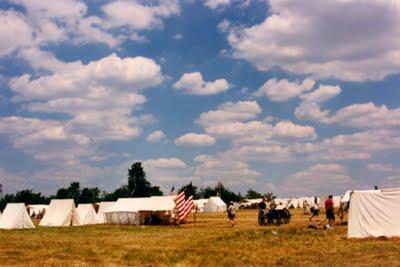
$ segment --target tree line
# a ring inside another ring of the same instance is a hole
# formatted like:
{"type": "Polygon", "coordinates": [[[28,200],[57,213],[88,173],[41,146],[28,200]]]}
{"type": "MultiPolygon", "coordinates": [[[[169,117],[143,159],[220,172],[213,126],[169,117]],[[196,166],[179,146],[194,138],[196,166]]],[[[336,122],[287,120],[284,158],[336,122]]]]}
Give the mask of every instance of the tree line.
{"type": "MultiPolygon", "coordinates": [[[[141,162],[134,162],[128,170],[127,183],[117,188],[111,192],[107,192],[96,187],[81,187],[79,182],[72,182],[68,187],[58,189],[55,195],[46,196],[41,193],[36,193],[29,189],[19,191],[14,194],[2,194],[2,186],[0,183],[0,210],[4,209],[7,203],[43,204],[49,204],[52,199],[74,199],[75,204],[82,203],[96,203],[102,201],[115,201],[119,198],[136,197],[163,196],[159,186],[153,186],[147,179],[146,174],[142,166],[141,162]]],[[[232,201],[236,202],[246,198],[260,198],[265,197],[270,198],[274,197],[272,193],[262,194],[250,188],[244,196],[240,193],[234,193],[219,182],[215,188],[210,186],[203,188],[199,188],[190,182],[177,190],[177,193],[184,191],[188,194],[193,195],[193,199],[207,198],[214,196],[220,196],[225,203],[232,201]]]]}

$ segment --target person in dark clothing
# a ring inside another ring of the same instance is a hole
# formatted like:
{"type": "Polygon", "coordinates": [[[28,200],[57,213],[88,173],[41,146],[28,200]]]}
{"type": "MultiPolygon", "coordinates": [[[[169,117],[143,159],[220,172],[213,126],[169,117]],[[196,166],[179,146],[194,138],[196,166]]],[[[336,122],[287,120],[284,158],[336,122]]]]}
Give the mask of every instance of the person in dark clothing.
{"type": "Polygon", "coordinates": [[[261,210],[265,210],[266,208],[265,198],[261,199],[263,200],[258,204],[259,209],[261,210]]]}

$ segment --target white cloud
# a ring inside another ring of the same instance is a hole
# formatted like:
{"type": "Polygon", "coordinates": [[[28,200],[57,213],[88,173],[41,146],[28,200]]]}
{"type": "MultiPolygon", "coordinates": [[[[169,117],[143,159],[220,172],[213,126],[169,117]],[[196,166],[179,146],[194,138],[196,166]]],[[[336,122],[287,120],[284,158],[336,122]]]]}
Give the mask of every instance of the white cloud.
{"type": "Polygon", "coordinates": [[[182,40],[183,39],[183,35],[178,33],[179,34],[175,34],[173,37],[174,40],[182,40]]]}
{"type": "Polygon", "coordinates": [[[231,22],[226,19],[225,19],[219,23],[217,27],[221,32],[226,32],[230,29],[231,25],[231,22]]]}
{"type": "Polygon", "coordinates": [[[279,137],[291,137],[301,139],[311,140],[316,139],[317,135],[314,128],[310,126],[303,126],[294,124],[290,121],[280,121],[274,126],[273,131],[273,135],[279,137]]]}
{"type": "Polygon", "coordinates": [[[30,45],[33,40],[33,30],[22,15],[17,12],[13,11],[6,11],[0,10],[0,57],[7,55],[19,48],[30,45]]]}
{"type": "Polygon", "coordinates": [[[175,140],[175,144],[178,146],[211,146],[215,144],[215,138],[211,136],[204,134],[189,133],[182,136],[181,136],[175,140]]]}
{"type": "Polygon", "coordinates": [[[311,103],[322,103],[336,96],[341,93],[341,89],[338,85],[334,86],[324,85],[320,85],[318,89],[310,93],[301,95],[300,97],[304,102],[311,103]]]}
{"type": "Polygon", "coordinates": [[[351,178],[347,173],[347,170],[341,165],[333,163],[326,164],[316,164],[303,171],[297,172],[289,176],[284,182],[281,190],[287,194],[296,193],[303,196],[318,196],[332,194],[343,194],[347,190],[352,188],[353,182],[351,178]]]}
{"type": "Polygon", "coordinates": [[[191,73],[187,73],[183,74],[181,78],[174,84],[174,88],[182,90],[189,94],[198,95],[212,95],[227,91],[230,87],[229,83],[224,79],[218,79],[212,82],[208,82],[204,81],[202,76],[200,72],[195,72],[191,73]]]}
{"type": "Polygon", "coordinates": [[[330,110],[325,110],[321,111],[321,106],[316,103],[303,102],[296,108],[295,113],[296,117],[303,120],[311,120],[327,124],[332,124],[336,123],[345,126],[364,129],[373,128],[377,129],[382,128],[398,128],[400,125],[400,108],[388,109],[385,105],[377,106],[372,102],[361,104],[354,104],[340,109],[330,116],[330,110]]]}
{"type": "Polygon", "coordinates": [[[297,73],[307,74],[311,73],[318,77],[329,77],[333,76],[345,80],[374,80],[381,79],[389,74],[398,72],[400,65],[400,15],[400,5],[396,2],[390,0],[370,1],[348,0],[321,1],[309,0],[304,1],[290,0],[285,1],[277,0],[269,0],[271,13],[262,23],[249,27],[238,27],[231,30],[228,36],[228,40],[233,49],[233,55],[238,58],[243,58],[254,64],[259,70],[267,70],[275,66],[297,73]]]}
{"type": "Polygon", "coordinates": [[[290,82],[286,79],[278,80],[275,78],[273,78],[264,83],[264,85],[259,88],[254,94],[254,96],[259,97],[264,96],[268,97],[271,101],[278,102],[283,102],[295,97],[306,91],[308,91],[312,89],[315,83],[312,79],[307,79],[300,83],[298,81],[290,82]]]}
{"type": "Polygon", "coordinates": [[[166,136],[163,131],[159,130],[158,130],[156,131],[155,131],[150,134],[146,137],[146,140],[149,142],[154,142],[152,143],[160,142],[166,139],[166,136]]]}
{"type": "Polygon", "coordinates": [[[154,3],[150,3],[146,6],[143,2],[134,0],[132,1],[123,0],[121,1],[116,1],[103,5],[102,8],[103,12],[107,15],[106,27],[113,28],[128,26],[132,31],[147,30],[157,27],[163,26],[162,19],[181,14],[180,13],[180,9],[179,2],[175,0],[159,0],[154,3]]]}
{"type": "Polygon", "coordinates": [[[204,5],[213,10],[222,7],[227,6],[231,4],[231,0],[204,0],[204,5]]]}
{"type": "Polygon", "coordinates": [[[193,178],[198,180],[204,186],[211,185],[215,185],[217,181],[221,181],[224,185],[233,186],[248,185],[252,185],[256,183],[255,179],[261,175],[260,173],[250,168],[250,167],[247,163],[229,158],[230,157],[218,156],[200,155],[195,158],[195,160],[197,163],[193,174],[193,178]]]}
{"type": "Polygon", "coordinates": [[[128,140],[140,135],[143,125],[154,121],[153,116],[148,114],[136,114],[148,99],[139,93],[143,89],[160,84],[163,80],[160,67],[151,59],[142,57],[128,58],[120,58],[114,54],[97,61],[91,62],[85,65],[79,62],[69,64],[58,61],[50,61],[44,65],[49,69],[53,69],[54,73],[33,78],[27,74],[11,79],[10,87],[16,94],[14,101],[28,101],[24,106],[29,112],[42,112],[52,114],[66,114],[67,118],[59,121],[32,119],[18,117],[0,118],[4,125],[1,130],[13,136],[13,142],[14,146],[34,155],[37,160],[49,160],[57,158],[67,158],[67,160],[74,160],[84,156],[94,158],[98,142],[108,142],[114,140],[128,140]]]}
{"type": "Polygon", "coordinates": [[[392,164],[385,164],[375,163],[371,163],[367,165],[368,170],[374,171],[377,172],[391,172],[393,171],[393,167],[392,164]]]}
{"type": "Polygon", "coordinates": [[[151,159],[143,161],[143,165],[148,168],[186,168],[187,166],[185,162],[178,158],[159,158],[157,159],[151,159]]]}
{"type": "Polygon", "coordinates": [[[197,121],[201,125],[204,127],[208,125],[214,125],[219,123],[243,121],[247,121],[256,118],[258,114],[262,111],[260,107],[257,102],[253,101],[240,101],[235,103],[229,102],[223,104],[219,106],[217,110],[210,111],[202,113],[197,121]]]}

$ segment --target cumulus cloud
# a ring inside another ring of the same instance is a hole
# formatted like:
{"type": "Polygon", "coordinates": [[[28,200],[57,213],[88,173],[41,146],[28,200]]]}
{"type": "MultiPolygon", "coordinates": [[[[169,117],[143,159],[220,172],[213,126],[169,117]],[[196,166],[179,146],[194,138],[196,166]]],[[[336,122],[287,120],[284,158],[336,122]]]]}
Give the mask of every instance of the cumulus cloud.
{"type": "Polygon", "coordinates": [[[285,79],[279,80],[273,78],[264,83],[253,95],[257,97],[266,96],[272,101],[277,102],[283,102],[295,97],[306,91],[308,91],[312,89],[315,83],[313,80],[309,79],[304,80],[301,84],[299,81],[291,82],[285,79]]]}
{"type": "Polygon", "coordinates": [[[312,74],[317,77],[336,77],[340,79],[357,81],[382,79],[388,74],[397,73],[400,65],[400,34],[400,5],[391,0],[371,1],[348,0],[322,1],[310,0],[304,1],[290,0],[286,1],[276,0],[269,1],[271,14],[262,22],[250,27],[239,26],[229,31],[228,40],[232,47],[234,56],[247,60],[255,65],[259,70],[267,70],[276,66],[295,73],[312,74]]]}
{"type": "Polygon", "coordinates": [[[97,61],[93,61],[85,65],[81,63],[71,64],[67,63],[64,69],[59,67],[63,62],[57,61],[54,73],[33,78],[31,75],[27,74],[11,79],[9,85],[16,95],[14,101],[28,101],[25,105],[26,109],[31,112],[40,112],[52,114],[68,114],[68,119],[57,121],[15,117],[0,118],[4,124],[1,130],[16,135],[13,141],[15,146],[31,153],[38,159],[45,160],[57,157],[67,157],[66,148],[70,153],[70,159],[89,154],[86,146],[81,148],[78,146],[91,144],[95,148],[93,142],[107,142],[113,140],[128,140],[140,135],[142,126],[151,122],[155,119],[149,114],[134,115],[133,112],[137,112],[147,100],[145,96],[140,94],[141,90],[160,84],[163,80],[160,67],[151,59],[142,57],[128,58],[120,58],[114,54],[97,61]],[[40,144],[48,146],[48,151],[39,147],[40,144]],[[51,145],[47,145],[49,140],[53,141],[51,145]]]}
{"type": "Polygon", "coordinates": [[[175,140],[175,144],[178,146],[210,146],[214,145],[216,141],[215,138],[209,135],[205,134],[188,133],[182,136],[181,136],[175,140]]]}
{"type": "Polygon", "coordinates": [[[123,0],[121,1],[116,1],[103,5],[102,8],[103,12],[107,15],[107,19],[106,26],[110,28],[115,28],[127,26],[132,30],[146,30],[157,27],[163,27],[162,19],[181,14],[180,13],[180,8],[179,1],[175,0],[163,0],[155,1],[154,4],[145,5],[143,1],[133,1],[123,0]]]}
{"type": "Polygon", "coordinates": [[[173,185],[182,185],[186,184],[193,171],[193,168],[189,166],[182,160],[173,156],[172,158],[165,158],[149,159],[142,161],[146,174],[148,178],[152,183],[161,184],[164,190],[170,190],[173,185]]]}
{"type": "Polygon", "coordinates": [[[231,0],[205,0],[204,3],[204,5],[213,10],[222,7],[227,6],[231,4],[231,0]]]}
{"type": "Polygon", "coordinates": [[[150,134],[146,137],[146,140],[149,142],[154,142],[152,143],[160,142],[166,139],[166,136],[163,131],[159,130],[158,130],[156,131],[155,131],[150,134]]]}
{"type": "Polygon", "coordinates": [[[181,78],[174,84],[174,88],[185,91],[186,93],[196,95],[212,95],[227,91],[230,87],[229,83],[224,79],[218,79],[212,82],[208,82],[204,81],[202,76],[200,72],[195,72],[191,73],[187,73],[183,74],[181,78]]]}
{"type": "Polygon", "coordinates": [[[289,176],[284,182],[282,188],[285,193],[288,194],[295,192],[304,196],[318,196],[332,194],[343,194],[347,190],[352,188],[353,182],[346,169],[342,165],[331,163],[323,164],[319,163],[319,164],[314,165],[305,170],[297,172],[289,176]]]}
{"type": "Polygon", "coordinates": [[[231,102],[227,102],[219,106],[217,110],[214,110],[202,113],[197,121],[201,126],[214,125],[220,123],[228,122],[247,121],[256,118],[257,116],[262,110],[258,103],[254,101],[239,101],[235,103],[231,102]]]}
{"type": "Polygon", "coordinates": [[[113,1],[100,7],[103,13],[96,15],[89,15],[86,3],[79,0],[61,0],[57,1],[41,0],[10,0],[11,3],[18,6],[20,11],[10,10],[0,10],[0,58],[22,48],[34,48],[38,49],[53,44],[67,43],[71,44],[102,43],[114,48],[125,40],[143,41],[146,37],[140,36],[141,32],[164,26],[162,20],[180,14],[180,6],[178,0],[159,0],[148,4],[142,1],[113,1]]]}
{"type": "Polygon", "coordinates": [[[332,115],[330,110],[321,110],[321,105],[314,103],[303,102],[296,108],[295,113],[296,117],[303,120],[310,120],[328,124],[337,124],[354,128],[368,129],[369,128],[396,128],[400,127],[400,108],[390,109],[385,105],[377,106],[372,102],[360,104],[353,104],[340,109],[333,114],[332,115]]]}
{"type": "Polygon", "coordinates": [[[144,166],[148,167],[149,168],[186,168],[187,166],[185,162],[178,158],[160,158],[156,159],[151,159],[143,161],[144,166]]]}
{"type": "Polygon", "coordinates": [[[0,57],[7,55],[19,48],[30,45],[33,40],[33,30],[22,15],[17,12],[13,11],[6,11],[0,10],[0,57]]]}
{"type": "Polygon", "coordinates": [[[340,94],[341,93],[341,89],[338,85],[334,86],[324,85],[320,85],[319,88],[310,93],[301,95],[300,97],[304,102],[309,103],[322,103],[340,94]]]}
{"type": "Polygon", "coordinates": [[[391,172],[393,171],[393,167],[392,164],[385,164],[375,163],[371,163],[367,165],[368,170],[374,171],[377,172],[391,172]]]}
{"type": "Polygon", "coordinates": [[[195,160],[197,163],[192,177],[202,183],[202,185],[215,185],[217,181],[221,181],[224,184],[230,186],[251,185],[256,183],[255,179],[261,175],[260,173],[252,169],[247,163],[229,158],[230,157],[220,156],[200,155],[195,158],[195,160]]]}

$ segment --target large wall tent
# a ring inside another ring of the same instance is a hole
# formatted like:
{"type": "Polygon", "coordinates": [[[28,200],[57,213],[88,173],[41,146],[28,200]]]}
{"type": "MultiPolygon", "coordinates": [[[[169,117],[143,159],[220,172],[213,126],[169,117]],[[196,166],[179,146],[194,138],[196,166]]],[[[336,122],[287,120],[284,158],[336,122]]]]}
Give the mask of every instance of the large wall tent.
{"type": "Polygon", "coordinates": [[[352,191],[350,198],[350,203],[347,238],[356,238],[379,237],[383,236],[388,237],[400,237],[400,214],[399,210],[400,198],[400,188],[395,189],[368,190],[362,191],[352,191]]]}
{"type": "Polygon", "coordinates": [[[75,207],[74,200],[72,199],[53,199],[50,203],[49,207],[39,225],[42,226],[77,226],[81,225],[81,221],[75,207]]]}
{"type": "Polygon", "coordinates": [[[30,229],[35,228],[35,227],[27,211],[25,204],[21,203],[9,203],[4,210],[2,215],[0,217],[0,228],[3,229],[30,229]]]}
{"type": "Polygon", "coordinates": [[[137,225],[144,224],[146,218],[152,213],[156,213],[160,216],[171,216],[175,207],[174,196],[163,196],[159,197],[139,198],[122,198],[118,199],[116,203],[109,208],[109,209],[105,211],[107,223],[114,224],[124,224],[137,225]]]}
{"type": "Polygon", "coordinates": [[[227,206],[223,200],[219,197],[210,197],[210,198],[204,206],[203,209],[204,212],[226,212],[227,208],[227,206]]]}
{"type": "Polygon", "coordinates": [[[94,209],[93,204],[79,204],[76,210],[80,219],[80,221],[81,225],[85,225],[96,224],[100,223],[98,218],[97,214],[94,209]]]}
{"type": "Polygon", "coordinates": [[[106,216],[105,212],[112,207],[115,203],[116,202],[100,202],[99,204],[98,202],[99,208],[97,213],[98,221],[98,222],[102,224],[107,223],[106,216]]]}

